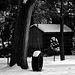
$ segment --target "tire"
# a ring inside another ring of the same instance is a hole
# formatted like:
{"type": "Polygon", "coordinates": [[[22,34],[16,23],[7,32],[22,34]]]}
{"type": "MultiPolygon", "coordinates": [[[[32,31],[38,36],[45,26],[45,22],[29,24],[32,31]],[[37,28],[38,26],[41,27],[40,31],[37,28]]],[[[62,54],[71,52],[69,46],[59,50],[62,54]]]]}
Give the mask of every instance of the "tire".
{"type": "Polygon", "coordinates": [[[33,71],[41,71],[42,70],[43,62],[43,57],[41,52],[38,56],[39,57],[36,57],[32,56],[32,67],[33,71]]]}

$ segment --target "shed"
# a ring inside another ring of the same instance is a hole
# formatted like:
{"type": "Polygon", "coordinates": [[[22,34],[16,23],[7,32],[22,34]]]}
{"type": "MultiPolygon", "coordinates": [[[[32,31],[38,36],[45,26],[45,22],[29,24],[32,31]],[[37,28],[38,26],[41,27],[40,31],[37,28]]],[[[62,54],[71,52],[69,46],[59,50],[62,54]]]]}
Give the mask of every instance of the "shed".
{"type": "MultiPolygon", "coordinates": [[[[61,42],[60,37],[61,39],[60,34],[60,24],[38,24],[38,26],[37,28],[37,24],[33,24],[35,25],[31,25],[30,28],[30,32],[29,43],[29,47],[35,48],[39,48],[40,45],[40,48],[44,48],[45,49],[49,47],[50,45],[50,39],[51,37],[55,37],[59,40],[59,44],[61,42]],[[39,39],[39,42],[36,40],[39,39]],[[39,45],[38,46],[38,44],[39,44],[39,45]]],[[[65,54],[67,54],[68,52],[68,54],[72,51],[70,51],[72,47],[72,41],[73,31],[71,30],[72,29],[67,26],[65,24],[63,30],[64,28],[63,32],[64,30],[64,42],[65,50],[65,54]]]]}
{"type": "Polygon", "coordinates": [[[37,25],[32,25],[31,24],[30,29],[29,42],[29,48],[37,49],[42,48],[43,48],[43,39],[42,38],[44,37],[41,37],[45,34],[44,33],[40,28],[37,28],[37,25]]]}

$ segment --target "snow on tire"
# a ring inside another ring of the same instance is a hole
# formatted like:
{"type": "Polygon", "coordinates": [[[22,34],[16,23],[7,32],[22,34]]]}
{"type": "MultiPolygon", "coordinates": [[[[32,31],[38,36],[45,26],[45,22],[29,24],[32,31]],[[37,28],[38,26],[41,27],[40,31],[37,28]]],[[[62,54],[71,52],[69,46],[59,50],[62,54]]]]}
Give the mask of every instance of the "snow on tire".
{"type": "Polygon", "coordinates": [[[32,67],[33,71],[41,71],[42,70],[43,62],[43,57],[41,51],[36,51],[33,53],[32,60],[32,67]]]}

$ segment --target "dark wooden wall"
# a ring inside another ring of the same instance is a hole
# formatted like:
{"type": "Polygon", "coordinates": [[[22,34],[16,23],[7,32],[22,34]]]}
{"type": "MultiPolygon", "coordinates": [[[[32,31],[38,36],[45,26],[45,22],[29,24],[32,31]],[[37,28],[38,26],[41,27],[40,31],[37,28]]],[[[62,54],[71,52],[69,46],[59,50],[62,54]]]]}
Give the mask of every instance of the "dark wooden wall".
{"type": "Polygon", "coordinates": [[[39,49],[39,45],[41,49],[42,47],[43,49],[43,43],[42,45],[43,42],[42,35],[45,33],[36,27],[34,26],[31,28],[30,29],[29,42],[29,48],[32,48],[39,49]],[[38,37],[39,40],[37,40],[38,37]]]}
{"type": "MultiPolygon", "coordinates": [[[[65,32],[64,35],[64,46],[65,54],[71,54],[72,45],[72,41],[73,33],[69,32],[65,32]]],[[[43,48],[45,49],[49,47],[50,45],[50,38],[52,37],[56,37],[58,40],[60,45],[61,41],[60,34],[59,32],[52,33],[54,32],[50,33],[45,33],[43,36],[43,48]]]]}

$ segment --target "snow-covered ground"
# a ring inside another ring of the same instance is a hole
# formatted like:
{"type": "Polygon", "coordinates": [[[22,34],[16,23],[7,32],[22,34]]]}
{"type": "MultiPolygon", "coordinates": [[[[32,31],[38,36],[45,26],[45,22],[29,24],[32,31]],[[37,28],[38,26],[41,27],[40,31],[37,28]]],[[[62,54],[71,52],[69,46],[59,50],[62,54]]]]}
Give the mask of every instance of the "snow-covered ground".
{"type": "Polygon", "coordinates": [[[49,57],[44,57],[43,66],[42,71],[40,72],[34,72],[32,69],[31,64],[31,60],[33,59],[29,58],[27,59],[28,61],[29,69],[25,70],[21,69],[19,66],[15,65],[13,67],[9,67],[7,64],[7,59],[5,58],[0,58],[0,75],[75,75],[75,55],[70,55],[72,56],[65,56],[65,60],[64,61],[60,61],[60,56],[56,56],[56,60],[54,62],[53,58],[55,58],[53,56],[49,57]]]}

